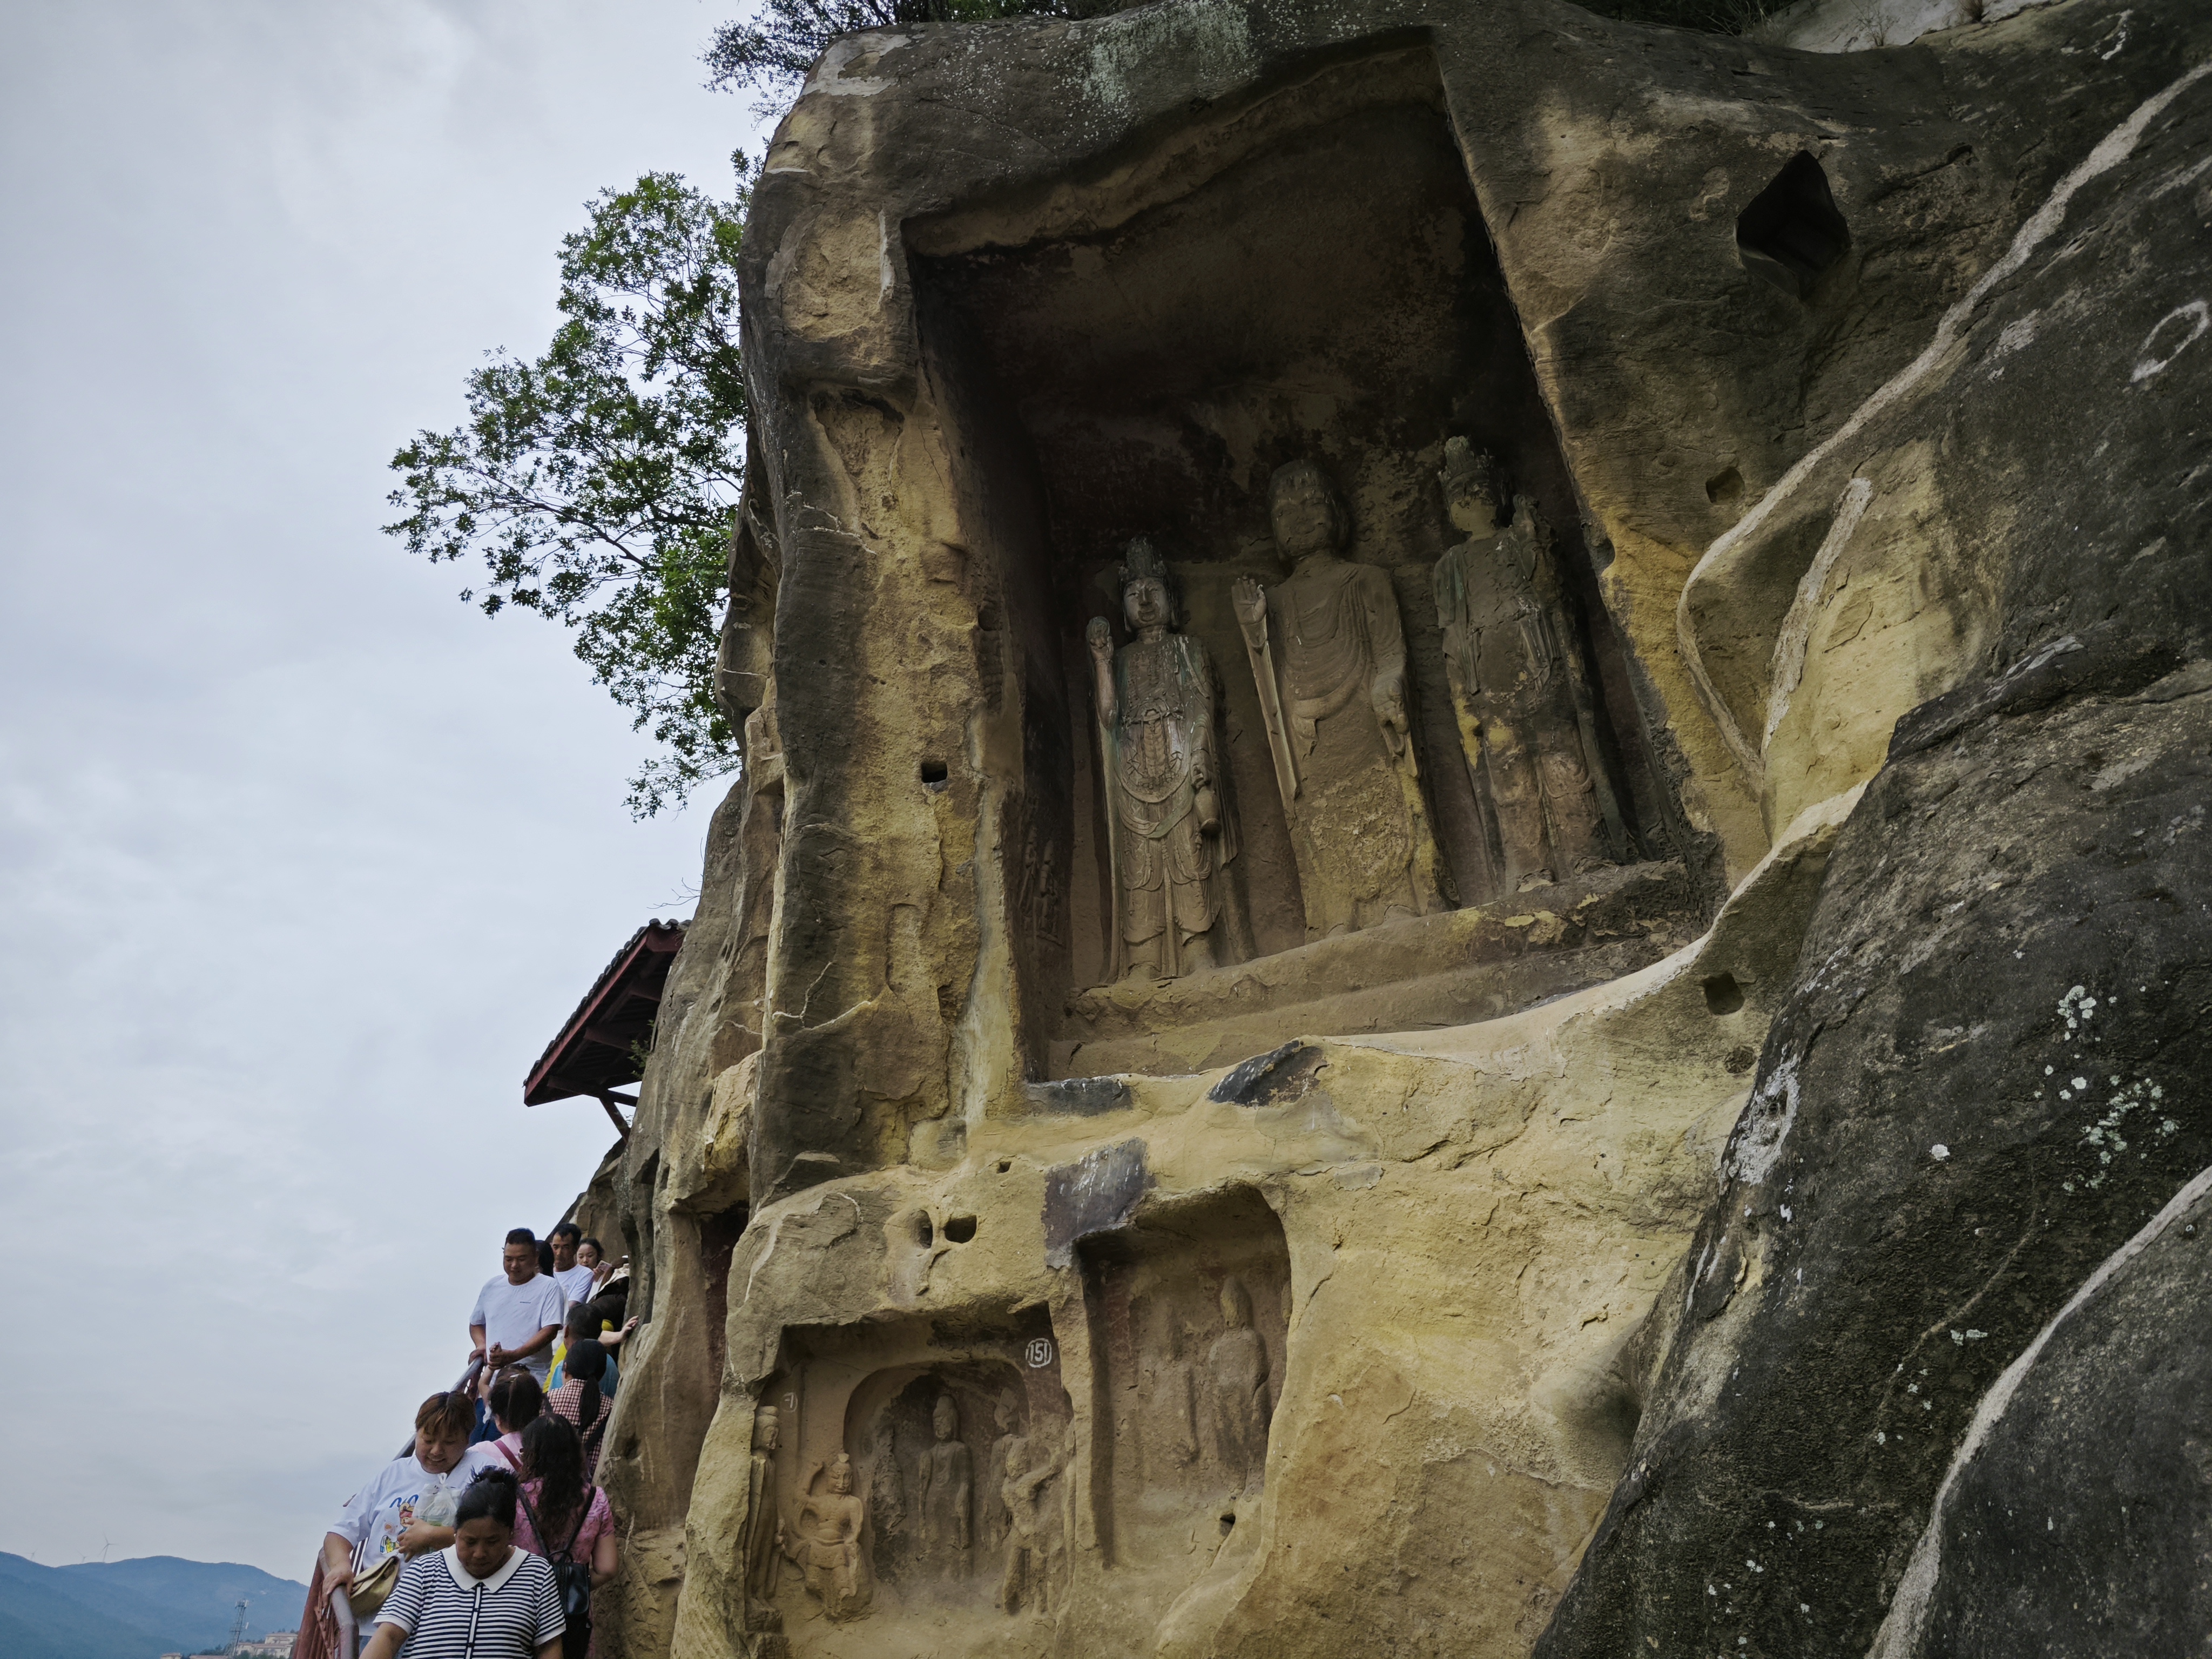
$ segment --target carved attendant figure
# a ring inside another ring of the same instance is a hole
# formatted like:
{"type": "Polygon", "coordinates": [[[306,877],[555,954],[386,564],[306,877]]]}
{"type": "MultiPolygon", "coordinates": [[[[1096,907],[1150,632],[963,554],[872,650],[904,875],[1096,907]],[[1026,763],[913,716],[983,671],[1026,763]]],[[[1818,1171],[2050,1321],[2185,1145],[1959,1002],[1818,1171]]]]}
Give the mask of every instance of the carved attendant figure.
{"type": "Polygon", "coordinates": [[[814,1490],[826,1467],[817,1460],[810,1468],[800,1501],[796,1533],[785,1545],[786,1554],[802,1567],[807,1589],[821,1601],[826,1616],[835,1622],[855,1617],[865,1610],[872,1595],[872,1583],[864,1571],[860,1543],[866,1520],[865,1502],[854,1494],[850,1457],[841,1451],[827,1466],[828,1492],[818,1493],[814,1490]]]}
{"type": "Polygon", "coordinates": [[[1492,456],[1471,453],[1464,438],[1449,440],[1442,477],[1453,524],[1469,537],[1434,567],[1434,587],[1448,673],[1468,764],[1488,786],[1504,857],[1505,891],[1547,883],[1607,863],[1605,821],[1618,818],[1598,767],[1589,691],[1553,555],[1551,534],[1526,496],[1515,498],[1510,523],[1500,521],[1504,490],[1501,470],[1492,456]]]}
{"type": "Polygon", "coordinates": [[[933,1416],[935,1443],[923,1456],[920,1475],[920,1500],[923,1549],[933,1556],[964,1558],[970,1546],[972,1465],[969,1449],[958,1437],[957,1409],[949,1394],[939,1398],[933,1416]]]}
{"type": "Polygon", "coordinates": [[[983,1489],[983,1513],[979,1524],[984,1547],[994,1549],[1005,1540],[1008,1522],[1003,1490],[1010,1451],[1018,1440],[1016,1404],[1011,1396],[1001,1396],[994,1406],[994,1419],[999,1433],[992,1446],[983,1489]]]}
{"type": "Polygon", "coordinates": [[[1130,543],[1121,575],[1125,618],[1136,637],[1116,653],[1107,619],[1094,617],[1086,634],[1093,664],[1117,915],[1115,976],[1176,977],[1229,961],[1223,902],[1224,869],[1237,856],[1237,841],[1221,799],[1215,731],[1218,697],[1214,672],[1203,642],[1170,629],[1175,618],[1164,564],[1148,540],[1130,543]]]}
{"type": "Polygon", "coordinates": [[[1310,938],[1335,936],[1396,916],[1420,915],[1438,908],[1435,848],[1423,806],[1407,703],[1406,648],[1395,593],[1386,571],[1340,556],[1349,538],[1349,515],[1324,473],[1309,462],[1279,468],[1270,484],[1271,520],[1278,548],[1293,567],[1289,579],[1271,590],[1243,579],[1232,588],[1232,600],[1252,662],[1297,860],[1310,938]]]}
{"type": "Polygon", "coordinates": [[[1250,1297],[1240,1280],[1231,1276],[1224,1279],[1219,1300],[1225,1329],[1212,1346],[1206,1360],[1215,1454],[1227,1475],[1240,1491],[1263,1465],[1271,1412],[1268,1396],[1268,1361],[1263,1340],[1254,1328],[1250,1297]]]}
{"type": "Polygon", "coordinates": [[[1010,1614],[1026,1606],[1038,1613],[1049,1613],[1055,1597],[1055,1584],[1065,1553],[1065,1519],[1060,1507],[1045,1491],[1060,1473],[1056,1445],[1050,1427],[1042,1427],[1030,1436],[1017,1439],[1009,1450],[1006,1477],[1001,1492],[1010,1516],[1004,1576],[999,1595],[1000,1607],[1010,1614]]]}
{"type": "Polygon", "coordinates": [[[747,1628],[757,1630],[780,1629],[781,1619],[772,1607],[778,1569],[778,1553],[783,1530],[777,1511],[775,1480],[775,1455],[779,1446],[779,1418],[775,1407],[763,1405],[757,1409],[748,1486],[747,1521],[742,1545],[741,1575],[745,1598],[747,1628]]]}
{"type": "Polygon", "coordinates": [[[905,1520],[904,1492],[902,1469],[897,1457],[895,1427],[887,1414],[878,1421],[872,1443],[867,1501],[874,1547],[879,1566],[885,1544],[903,1529],[905,1520]]]}

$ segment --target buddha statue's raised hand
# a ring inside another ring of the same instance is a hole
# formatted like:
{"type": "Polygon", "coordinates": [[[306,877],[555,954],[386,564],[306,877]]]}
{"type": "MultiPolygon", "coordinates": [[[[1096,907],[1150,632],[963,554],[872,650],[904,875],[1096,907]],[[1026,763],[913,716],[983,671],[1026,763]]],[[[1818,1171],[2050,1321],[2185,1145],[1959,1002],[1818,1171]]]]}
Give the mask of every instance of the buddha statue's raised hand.
{"type": "Polygon", "coordinates": [[[1231,591],[1232,605],[1249,650],[1256,652],[1265,648],[1267,642],[1267,602],[1264,590],[1252,579],[1246,577],[1233,582],[1231,591]]]}

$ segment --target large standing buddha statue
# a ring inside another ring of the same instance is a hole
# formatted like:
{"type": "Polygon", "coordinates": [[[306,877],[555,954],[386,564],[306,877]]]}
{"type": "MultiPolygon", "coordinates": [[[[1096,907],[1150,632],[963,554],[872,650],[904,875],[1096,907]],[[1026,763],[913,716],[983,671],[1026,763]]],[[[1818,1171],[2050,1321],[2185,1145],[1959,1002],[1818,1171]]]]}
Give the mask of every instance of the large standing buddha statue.
{"type": "Polygon", "coordinates": [[[1268,590],[1247,579],[1236,583],[1231,598],[1253,665],[1299,872],[1310,939],[1439,909],[1436,850],[1423,802],[1407,708],[1405,642],[1395,592],[1387,571],[1340,556],[1350,538],[1349,514],[1325,474],[1311,463],[1296,462],[1277,470],[1270,483],[1270,517],[1277,547],[1292,568],[1287,580],[1268,590]]]}

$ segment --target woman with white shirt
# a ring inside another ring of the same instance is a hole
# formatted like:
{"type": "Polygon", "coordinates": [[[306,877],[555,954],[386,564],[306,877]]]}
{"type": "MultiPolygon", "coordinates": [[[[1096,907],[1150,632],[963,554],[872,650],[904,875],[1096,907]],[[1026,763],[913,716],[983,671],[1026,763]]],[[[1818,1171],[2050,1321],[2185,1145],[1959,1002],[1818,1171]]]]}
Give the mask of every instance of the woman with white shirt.
{"type": "Polygon", "coordinates": [[[455,1512],[462,1492],[476,1474],[499,1462],[488,1446],[468,1445],[474,1420],[474,1404],[466,1392],[434,1394],[417,1412],[413,1450],[382,1468],[350,1499],[325,1539],[322,1584],[325,1591],[348,1585],[393,1554],[410,1559],[453,1544],[455,1512]]]}

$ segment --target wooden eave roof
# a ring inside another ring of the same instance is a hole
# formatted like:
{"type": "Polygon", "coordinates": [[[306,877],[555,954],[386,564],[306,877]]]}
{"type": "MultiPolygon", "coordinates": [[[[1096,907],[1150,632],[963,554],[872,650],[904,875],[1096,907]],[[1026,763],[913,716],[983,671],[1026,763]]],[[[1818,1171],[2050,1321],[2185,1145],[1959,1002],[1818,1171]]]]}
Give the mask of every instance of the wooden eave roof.
{"type": "Polygon", "coordinates": [[[530,1072],[525,1082],[524,1103],[528,1107],[580,1095],[605,1099],[611,1089],[639,1081],[642,1071],[635,1056],[648,1046],[663,986],[684,934],[684,923],[654,920],[640,928],[614,957],[530,1072]]]}

